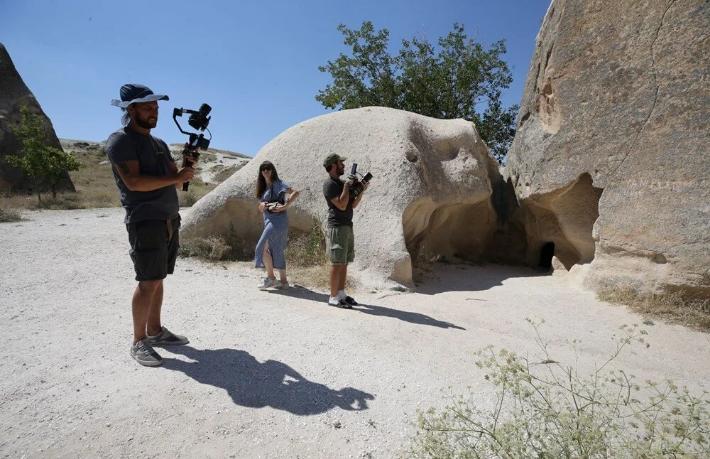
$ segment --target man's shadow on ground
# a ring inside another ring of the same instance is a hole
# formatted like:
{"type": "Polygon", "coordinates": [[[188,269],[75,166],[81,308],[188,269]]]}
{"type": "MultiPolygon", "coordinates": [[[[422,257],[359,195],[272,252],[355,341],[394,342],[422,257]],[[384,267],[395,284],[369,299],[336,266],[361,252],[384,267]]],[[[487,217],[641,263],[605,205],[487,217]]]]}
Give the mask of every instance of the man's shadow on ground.
{"type": "Polygon", "coordinates": [[[374,396],[363,391],[349,387],[338,390],[333,390],[322,384],[311,382],[287,365],[279,361],[269,360],[262,363],[246,351],[231,349],[201,350],[186,346],[174,346],[165,350],[188,357],[192,362],[168,358],[164,358],[163,367],[171,370],[180,371],[198,382],[226,390],[235,404],[246,407],[259,408],[268,406],[298,415],[312,415],[322,413],[337,407],[351,412],[368,409],[367,400],[374,400],[374,396]]]}
{"type": "MultiPolygon", "coordinates": [[[[360,303],[351,310],[376,316],[392,317],[404,321],[416,324],[432,326],[442,328],[452,328],[462,330],[466,329],[448,322],[438,320],[424,314],[413,312],[398,310],[380,306],[364,304],[360,303]]],[[[270,293],[310,300],[320,303],[325,307],[335,307],[327,305],[328,295],[311,290],[299,285],[285,290],[269,290],[270,293]]]]}

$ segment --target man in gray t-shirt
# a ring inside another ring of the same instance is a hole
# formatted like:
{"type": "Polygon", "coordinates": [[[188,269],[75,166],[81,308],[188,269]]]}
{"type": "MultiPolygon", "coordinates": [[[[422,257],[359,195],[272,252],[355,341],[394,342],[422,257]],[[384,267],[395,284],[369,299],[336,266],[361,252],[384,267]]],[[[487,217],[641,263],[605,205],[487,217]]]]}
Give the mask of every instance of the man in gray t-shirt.
{"type": "Polygon", "coordinates": [[[180,221],[176,188],[193,178],[194,170],[191,166],[178,169],[165,142],[152,136],[149,131],[157,125],[158,115],[158,100],[167,100],[168,96],[155,94],[146,86],[135,84],[126,84],[120,88],[120,100],[113,100],[112,104],[122,108],[125,127],[111,134],[106,144],[105,151],[112,165],[116,184],[121,196],[121,202],[126,211],[125,222],[131,248],[129,252],[133,262],[138,284],[133,294],[132,305],[134,336],[130,354],[139,364],[147,366],[157,366],[162,364],[162,360],[152,346],[188,344],[187,338],[172,333],[161,324],[161,311],[163,296],[163,279],[173,272],[179,244],[179,231],[180,221]]]}
{"type": "Polygon", "coordinates": [[[344,173],[345,168],[344,163],[345,158],[335,154],[331,154],[325,159],[323,164],[329,175],[323,185],[323,193],[328,206],[328,224],[326,242],[331,263],[330,284],[331,291],[328,304],[346,308],[350,308],[358,303],[345,293],[345,285],[347,274],[347,265],[354,260],[354,237],[352,221],[353,211],[359,204],[367,186],[367,182],[362,182],[364,190],[354,197],[350,192],[354,177],[349,177],[347,182],[343,182],[340,178],[344,173]]]}

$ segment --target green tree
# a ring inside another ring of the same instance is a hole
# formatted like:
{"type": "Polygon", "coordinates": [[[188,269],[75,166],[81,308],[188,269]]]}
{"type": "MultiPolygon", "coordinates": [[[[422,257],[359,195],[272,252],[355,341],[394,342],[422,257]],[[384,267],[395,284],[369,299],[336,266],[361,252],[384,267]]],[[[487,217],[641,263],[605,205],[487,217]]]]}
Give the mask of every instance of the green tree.
{"type": "Polygon", "coordinates": [[[466,36],[463,25],[454,24],[452,31],[438,40],[438,48],[423,39],[403,40],[401,48],[395,56],[388,53],[389,33],[387,29],[376,31],[371,21],[365,21],[359,30],[351,30],[342,24],[337,27],[344,37],[344,44],[352,49],[350,55],[341,53],[337,59],[319,67],[319,71],[330,73],[333,81],[317,93],[316,99],[326,108],[345,109],[376,105],[401,109],[440,119],[462,118],[474,122],[481,136],[496,159],[502,162],[515,134],[515,121],[518,105],[504,108],[501,101],[502,90],[509,87],[512,80],[511,74],[502,56],[506,51],[504,40],[494,43],[487,49],[466,36]]]}
{"type": "Polygon", "coordinates": [[[49,146],[47,140],[47,134],[41,118],[24,106],[21,110],[21,118],[17,127],[12,130],[19,140],[21,145],[20,155],[8,155],[7,160],[10,165],[20,168],[22,172],[32,179],[40,204],[41,202],[41,192],[44,187],[48,186],[56,200],[56,189],[60,182],[65,178],[68,171],[78,170],[80,162],[70,153],[66,153],[60,148],[49,146]]]}

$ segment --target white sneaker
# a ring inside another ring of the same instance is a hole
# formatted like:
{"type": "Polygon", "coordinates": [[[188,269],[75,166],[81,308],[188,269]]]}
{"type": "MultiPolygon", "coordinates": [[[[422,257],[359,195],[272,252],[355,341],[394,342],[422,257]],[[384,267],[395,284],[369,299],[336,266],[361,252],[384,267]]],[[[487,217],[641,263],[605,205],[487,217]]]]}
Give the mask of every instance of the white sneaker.
{"type": "Polygon", "coordinates": [[[274,278],[265,277],[262,281],[262,283],[257,287],[261,290],[265,290],[276,286],[276,279],[274,278]]]}
{"type": "Polygon", "coordinates": [[[331,295],[328,300],[328,304],[332,306],[340,306],[340,300],[336,297],[332,297],[331,295]]]}
{"type": "Polygon", "coordinates": [[[331,297],[329,296],[328,304],[331,306],[335,306],[340,308],[351,309],[353,308],[348,304],[342,300],[337,297],[331,297]]]}

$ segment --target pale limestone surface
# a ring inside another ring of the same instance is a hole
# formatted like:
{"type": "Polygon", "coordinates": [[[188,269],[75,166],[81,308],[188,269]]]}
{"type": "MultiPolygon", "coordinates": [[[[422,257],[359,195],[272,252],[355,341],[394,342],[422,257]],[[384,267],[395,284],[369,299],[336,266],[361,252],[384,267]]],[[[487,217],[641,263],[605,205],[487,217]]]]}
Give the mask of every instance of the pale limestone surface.
{"type": "Polygon", "coordinates": [[[359,173],[371,172],[374,176],[361,204],[354,212],[356,258],[350,273],[356,274],[365,285],[378,286],[400,284],[412,286],[412,258],[445,257],[452,259],[478,259],[487,247],[496,223],[496,216],[490,201],[492,182],[501,180],[496,165],[472,124],[464,120],[438,120],[390,108],[369,107],[319,116],[291,127],[263,147],[252,161],[195,204],[183,220],[182,236],[187,238],[234,234],[252,250],[263,227],[254,194],[258,167],[265,160],[273,161],[280,177],[302,194],[289,212],[292,231],[311,231],[315,224],[325,229],[327,208],[321,187],[328,176],[322,164],[329,154],[336,153],[346,157],[346,176],[352,163],[357,161],[359,173]]]}
{"type": "MultiPolygon", "coordinates": [[[[0,330],[4,338],[0,363],[0,457],[113,457],[364,458],[405,457],[416,427],[417,411],[449,404],[452,396],[466,394],[478,408],[490,408],[495,400],[494,388],[475,364],[475,351],[490,345],[536,356],[536,335],[524,320],[527,316],[547,320],[541,331],[550,342],[551,357],[565,365],[578,365],[581,373],[603,364],[615,347],[611,339],[623,324],[639,324],[645,319],[625,309],[598,301],[594,294],[553,276],[542,276],[530,269],[495,266],[437,265],[416,293],[353,291],[361,305],[350,311],[327,306],[325,289],[264,292],[255,288],[261,274],[247,263],[206,263],[193,259],[178,259],[176,273],[165,281],[164,325],[189,337],[190,345],[161,351],[164,367],[142,368],[128,356],[131,337],[131,297],[135,284],[122,208],[62,211],[23,212],[26,221],[0,224],[4,267],[0,274],[0,330]],[[578,340],[576,355],[565,343],[578,340]]],[[[650,348],[634,347],[615,363],[640,381],[670,379],[698,394],[710,382],[710,335],[656,321],[647,327],[650,348]]]]}
{"type": "Polygon", "coordinates": [[[692,295],[710,295],[710,109],[710,3],[702,0],[639,1],[583,0],[553,0],[539,33],[519,116],[519,126],[505,171],[527,211],[524,217],[528,238],[528,261],[534,258],[542,243],[552,240],[559,249],[558,258],[569,269],[573,263],[591,263],[587,278],[588,285],[598,289],[628,285],[645,292],[677,287],[692,295]]]}

